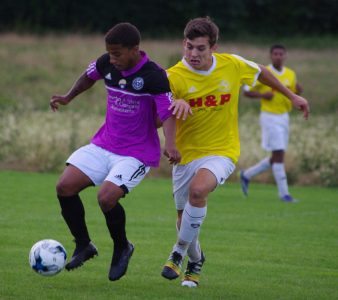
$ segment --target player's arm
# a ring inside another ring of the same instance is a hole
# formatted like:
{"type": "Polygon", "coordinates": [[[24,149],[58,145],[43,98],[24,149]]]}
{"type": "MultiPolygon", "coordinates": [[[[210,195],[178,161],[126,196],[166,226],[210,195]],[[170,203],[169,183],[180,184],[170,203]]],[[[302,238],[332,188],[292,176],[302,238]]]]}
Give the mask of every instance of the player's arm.
{"type": "Polygon", "coordinates": [[[273,98],[273,94],[274,95],[272,91],[270,91],[263,93],[256,91],[244,90],[244,92],[243,92],[245,96],[251,98],[255,98],[271,100],[273,98]]]}
{"type": "Polygon", "coordinates": [[[51,98],[50,102],[50,106],[53,111],[55,111],[58,109],[59,105],[66,105],[70,102],[78,95],[93,86],[96,81],[88,77],[86,71],[76,80],[76,81],[66,95],[53,95],[51,98]]]}
{"type": "Polygon", "coordinates": [[[165,138],[164,154],[168,157],[169,162],[172,164],[179,163],[181,159],[181,156],[179,152],[176,147],[176,141],[175,143],[176,137],[176,120],[174,116],[170,116],[165,120],[163,122],[163,131],[165,138]]]}
{"type": "Polygon", "coordinates": [[[304,98],[294,93],[282,84],[280,82],[265,66],[261,65],[259,65],[261,69],[260,75],[259,75],[258,79],[261,83],[269,86],[274,90],[276,90],[284,95],[288,98],[289,98],[293,105],[298,109],[302,111],[303,111],[304,118],[307,119],[309,115],[309,106],[308,101],[304,98]]]}
{"type": "Polygon", "coordinates": [[[298,95],[301,95],[303,92],[303,87],[298,83],[296,83],[296,92],[294,92],[298,95]]]}

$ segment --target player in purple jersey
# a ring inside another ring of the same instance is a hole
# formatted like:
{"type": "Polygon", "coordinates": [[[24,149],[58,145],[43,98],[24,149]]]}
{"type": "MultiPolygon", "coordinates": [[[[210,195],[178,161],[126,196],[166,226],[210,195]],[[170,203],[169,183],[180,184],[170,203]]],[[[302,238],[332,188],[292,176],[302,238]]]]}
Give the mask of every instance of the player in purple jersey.
{"type": "Polygon", "coordinates": [[[114,248],[109,275],[111,281],[118,280],[126,273],[129,261],[134,249],[133,244],[127,240],[125,228],[126,217],[124,209],[118,200],[123,197],[139,184],[152,166],[158,166],[160,158],[160,141],[157,133],[156,122],[157,117],[162,121],[165,135],[165,152],[171,164],[180,162],[180,153],[176,150],[175,139],[175,119],[169,109],[171,102],[171,94],[168,80],[163,69],[149,59],[146,54],[139,49],[140,34],[137,28],[129,23],[119,23],[109,30],[105,37],[106,48],[107,52],[90,64],[88,68],[79,78],[66,95],[53,95],[50,101],[51,110],[56,111],[60,105],[66,105],[78,95],[93,86],[97,80],[103,80],[107,91],[107,102],[105,122],[92,139],[90,144],[78,149],[68,158],[66,167],[57,184],[56,189],[61,208],[61,212],[75,240],[76,246],[72,257],[66,266],[67,271],[81,266],[84,262],[98,254],[97,249],[91,241],[86,225],[84,208],[78,193],[89,186],[100,185],[98,200],[101,209],[105,217],[107,226],[114,243],[114,248]]]}

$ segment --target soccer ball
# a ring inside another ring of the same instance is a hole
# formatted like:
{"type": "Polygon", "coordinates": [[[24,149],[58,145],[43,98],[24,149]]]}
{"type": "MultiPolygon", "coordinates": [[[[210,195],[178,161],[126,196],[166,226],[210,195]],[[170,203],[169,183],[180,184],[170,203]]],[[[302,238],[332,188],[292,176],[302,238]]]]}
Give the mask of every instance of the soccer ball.
{"type": "Polygon", "coordinates": [[[29,255],[29,263],[32,269],[39,274],[45,276],[52,276],[58,274],[64,267],[66,263],[67,254],[65,249],[62,244],[55,240],[49,239],[44,239],[46,240],[41,240],[34,244],[31,249],[29,255]]]}

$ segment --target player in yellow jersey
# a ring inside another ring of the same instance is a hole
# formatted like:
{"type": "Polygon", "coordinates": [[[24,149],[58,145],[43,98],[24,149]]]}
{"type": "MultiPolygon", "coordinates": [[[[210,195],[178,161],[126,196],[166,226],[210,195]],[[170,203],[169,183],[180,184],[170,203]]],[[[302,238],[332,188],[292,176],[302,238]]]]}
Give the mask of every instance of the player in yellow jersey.
{"type": "MultiPolygon", "coordinates": [[[[243,193],[247,196],[249,184],[251,178],[271,168],[278,188],[278,193],[281,200],[287,202],[297,202],[289,193],[287,179],[284,164],[284,156],[288,145],[289,127],[289,113],[292,108],[292,103],[286,96],[266,85],[259,83],[253,87],[244,86],[244,94],[248,97],[261,99],[261,106],[260,123],[262,131],[262,148],[267,151],[271,151],[271,157],[266,157],[256,164],[245,170],[240,173],[241,184],[243,193]]],[[[275,44],[270,49],[271,64],[266,66],[284,86],[297,94],[302,93],[302,88],[297,81],[295,72],[283,65],[286,59],[286,48],[282,45],[275,44]]]]}
{"type": "Polygon", "coordinates": [[[176,145],[182,155],[182,161],[173,167],[173,192],[178,216],[177,221],[178,239],[162,271],[162,276],[168,279],[174,279],[180,276],[182,266],[185,256],[188,256],[188,263],[184,273],[182,285],[192,287],[198,286],[201,269],[205,259],[198,240],[199,233],[207,211],[207,197],[219,184],[223,184],[228,177],[233,172],[240,153],[240,147],[238,131],[238,102],[239,90],[242,84],[254,85],[257,80],[286,95],[298,109],[304,110],[304,117],[308,116],[309,109],[307,101],[285,87],[264,67],[235,55],[214,53],[217,47],[218,33],[218,26],[208,18],[197,18],[188,22],[184,31],[184,56],[182,60],[167,70],[170,86],[175,99],[184,99],[172,103],[173,112],[179,116],[191,111],[192,115],[183,120],[177,119],[176,145]]]}

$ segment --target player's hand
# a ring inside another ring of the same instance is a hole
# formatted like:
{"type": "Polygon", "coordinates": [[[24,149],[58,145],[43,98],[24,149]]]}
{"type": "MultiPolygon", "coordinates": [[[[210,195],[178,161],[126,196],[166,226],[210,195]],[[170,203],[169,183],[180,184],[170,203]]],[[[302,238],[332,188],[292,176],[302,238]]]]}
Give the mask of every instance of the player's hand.
{"type": "Polygon", "coordinates": [[[290,99],[292,102],[294,107],[303,112],[303,115],[305,119],[308,119],[310,111],[310,109],[308,101],[304,98],[298,95],[294,94],[293,95],[290,99]]]}
{"type": "Polygon", "coordinates": [[[271,91],[267,92],[262,94],[262,98],[267,99],[265,100],[270,100],[274,97],[274,93],[271,91]]]}
{"type": "Polygon", "coordinates": [[[166,148],[163,153],[168,159],[168,160],[170,164],[176,164],[180,162],[181,160],[181,155],[177,149],[175,148],[166,148]]]}
{"type": "Polygon", "coordinates": [[[51,108],[54,112],[58,110],[60,104],[61,105],[67,105],[70,101],[70,99],[66,96],[57,95],[53,95],[51,99],[50,100],[50,104],[49,104],[51,108]]]}
{"type": "Polygon", "coordinates": [[[176,119],[182,119],[183,121],[187,118],[189,114],[192,115],[192,110],[190,106],[185,100],[181,99],[176,99],[178,100],[173,101],[168,109],[168,110],[172,110],[172,115],[176,115],[176,119]]]}

